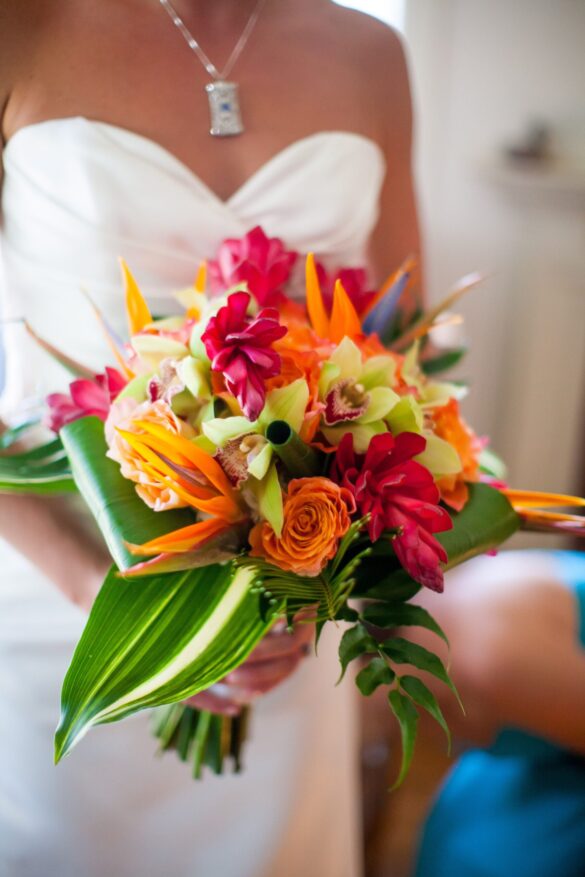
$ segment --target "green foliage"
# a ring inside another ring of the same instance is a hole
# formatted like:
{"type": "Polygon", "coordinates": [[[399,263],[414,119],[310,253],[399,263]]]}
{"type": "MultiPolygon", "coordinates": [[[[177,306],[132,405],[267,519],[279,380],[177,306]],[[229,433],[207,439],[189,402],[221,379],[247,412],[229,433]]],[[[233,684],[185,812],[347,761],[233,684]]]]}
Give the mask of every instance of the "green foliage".
{"type": "Polygon", "coordinates": [[[406,675],[401,677],[400,682],[400,686],[403,690],[412,700],[416,704],[427,711],[431,715],[444,731],[447,738],[449,754],[451,747],[451,736],[450,731],[436,698],[432,692],[424,682],[415,676],[406,675]]]}
{"type": "Polygon", "coordinates": [[[418,713],[410,699],[395,688],[389,692],[388,699],[390,707],[398,722],[400,728],[402,744],[402,760],[399,774],[392,788],[392,791],[401,785],[409,770],[413,758],[418,722],[418,713]]]}
{"type": "Polygon", "coordinates": [[[204,690],[241,664],[271,626],[272,618],[262,619],[258,609],[258,598],[251,593],[252,572],[229,565],[216,565],[171,575],[146,577],[139,580],[121,580],[113,568],[102,586],[74,655],[63,686],[61,720],[56,735],[56,761],[64,756],[93,725],[120,719],[143,708],[176,702],[204,690]]]}
{"type": "Polygon", "coordinates": [[[96,521],[116,565],[123,570],[140,560],[128,551],[126,543],[141,544],[151,539],[194,522],[194,515],[189,509],[182,509],[155,513],[137,495],[134,484],[123,477],[118,464],[106,456],[108,448],[105,440],[104,425],[98,418],[89,416],[78,420],[61,429],[63,444],[69,458],[74,479],[80,492],[96,521]]]}
{"type": "MultiPolygon", "coordinates": [[[[44,444],[20,453],[0,455],[0,493],[22,493],[38,495],[70,493],[76,490],[66,452],[59,437],[44,444]]],[[[7,449],[17,441],[22,430],[18,428],[2,435],[2,449],[7,449]]]]}
{"type": "Polygon", "coordinates": [[[356,684],[362,694],[366,696],[370,695],[381,685],[390,685],[394,682],[396,675],[392,670],[385,659],[381,657],[374,657],[370,661],[356,676],[356,684]]]}
{"type": "Polygon", "coordinates": [[[389,628],[394,628],[410,626],[416,626],[425,628],[433,632],[443,639],[448,646],[448,641],[444,632],[427,610],[420,606],[403,603],[388,603],[376,602],[366,606],[362,614],[365,621],[378,627],[389,628]]]}
{"type": "Polygon", "coordinates": [[[448,370],[452,368],[461,361],[467,352],[467,348],[464,347],[447,351],[432,358],[421,360],[421,370],[428,376],[434,375],[448,370]]]}

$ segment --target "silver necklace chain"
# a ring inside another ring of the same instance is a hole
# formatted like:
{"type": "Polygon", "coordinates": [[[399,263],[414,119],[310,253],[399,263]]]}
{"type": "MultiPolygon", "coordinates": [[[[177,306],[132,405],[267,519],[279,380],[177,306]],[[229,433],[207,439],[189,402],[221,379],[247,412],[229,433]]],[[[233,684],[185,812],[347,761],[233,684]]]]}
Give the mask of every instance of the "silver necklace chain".
{"type": "Polygon", "coordinates": [[[219,71],[206,54],[186,26],[183,21],[168,0],[158,0],[184,38],[188,46],[198,58],[211,77],[217,81],[226,80],[241,54],[256,24],[266,0],[259,0],[251,14],[242,33],[237,42],[223,69],[219,71]]]}

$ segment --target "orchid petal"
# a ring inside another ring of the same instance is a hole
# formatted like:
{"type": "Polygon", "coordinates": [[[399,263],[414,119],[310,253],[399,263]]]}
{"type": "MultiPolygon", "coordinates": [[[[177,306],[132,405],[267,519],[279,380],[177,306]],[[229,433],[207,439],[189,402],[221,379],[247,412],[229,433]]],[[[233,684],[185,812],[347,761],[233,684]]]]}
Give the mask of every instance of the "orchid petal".
{"type": "Polygon", "coordinates": [[[429,470],[434,477],[440,477],[448,475],[455,475],[461,472],[463,467],[459,456],[453,446],[430,431],[424,431],[423,435],[426,439],[427,443],[425,449],[421,454],[417,455],[414,459],[429,470]]]}
{"type": "Polygon", "coordinates": [[[381,355],[370,358],[364,363],[359,380],[366,390],[381,386],[386,387],[390,387],[394,385],[396,377],[396,362],[392,357],[381,355]]]}
{"type": "Polygon", "coordinates": [[[400,397],[394,391],[387,387],[374,387],[369,393],[370,400],[366,412],[357,418],[356,422],[362,424],[367,424],[376,421],[385,419],[399,401],[400,397]]]}
{"type": "Polygon", "coordinates": [[[401,398],[391,411],[385,418],[393,435],[398,435],[403,432],[421,433],[423,429],[423,423],[424,419],[422,409],[413,396],[408,395],[401,398]]]}
{"type": "Polygon", "coordinates": [[[253,488],[258,500],[261,515],[269,522],[277,536],[281,536],[284,518],[282,490],[278,477],[277,468],[273,463],[264,479],[255,483],[253,488]]]}
{"type": "Polygon", "coordinates": [[[261,481],[265,476],[272,461],[273,455],[273,450],[271,445],[267,443],[248,466],[248,473],[261,481]]]}
{"type": "Polygon", "coordinates": [[[265,404],[259,419],[260,423],[265,426],[276,420],[284,420],[298,433],[301,428],[309,399],[309,389],[305,379],[299,378],[287,386],[270,391],[267,395],[265,404]]]}
{"type": "Polygon", "coordinates": [[[216,447],[223,447],[232,439],[254,432],[258,432],[258,423],[249,421],[246,417],[238,416],[239,417],[218,418],[214,418],[203,423],[201,427],[204,434],[216,447]]]}
{"type": "Polygon", "coordinates": [[[361,374],[363,366],[361,353],[359,349],[351,339],[344,337],[339,344],[331,356],[329,362],[339,367],[339,380],[350,378],[355,379],[361,374]]]}
{"type": "Polygon", "coordinates": [[[355,452],[359,454],[365,454],[373,437],[387,432],[387,428],[383,421],[377,421],[369,424],[349,424],[345,423],[339,426],[331,427],[322,427],[321,431],[328,442],[334,446],[338,445],[345,434],[349,433],[353,436],[354,448],[355,452]]]}

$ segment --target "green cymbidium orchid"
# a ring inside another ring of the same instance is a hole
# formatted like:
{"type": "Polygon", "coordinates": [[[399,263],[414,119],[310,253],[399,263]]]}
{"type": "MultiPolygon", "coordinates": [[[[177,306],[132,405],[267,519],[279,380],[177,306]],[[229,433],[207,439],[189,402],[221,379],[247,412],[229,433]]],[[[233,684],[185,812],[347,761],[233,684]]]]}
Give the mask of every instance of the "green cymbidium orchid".
{"type": "Polygon", "coordinates": [[[362,354],[354,342],[345,337],[327,362],[323,365],[319,385],[319,395],[325,406],[321,431],[328,442],[337,446],[345,433],[353,434],[355,451],[364,454],[373,436],[387,431],[385,420],[400,401],[400,396],[390,387],[395,383],[396,361],[391,355],[379,355],[363,361],[362,354]]]}
{"type": "Polygon", "coordinates": [[[245,481],[257,500],[261,514],[269,521],[276,533],[280,533],[282,526],[282,496],[272,447],[265,438],[266,429],[274,420],[285,420],[295,431],[300,432],[309,398],[309,389],[306,381],[301,378],[285,387],[274,389],[268,393],[263,410],[256,421],[251,421],[243,416],[209,419],[201,424],[203,436],[217,448],[220,455],[225,454],[225,467],[233,470],[235,476],[241,481],[245,481]]]}

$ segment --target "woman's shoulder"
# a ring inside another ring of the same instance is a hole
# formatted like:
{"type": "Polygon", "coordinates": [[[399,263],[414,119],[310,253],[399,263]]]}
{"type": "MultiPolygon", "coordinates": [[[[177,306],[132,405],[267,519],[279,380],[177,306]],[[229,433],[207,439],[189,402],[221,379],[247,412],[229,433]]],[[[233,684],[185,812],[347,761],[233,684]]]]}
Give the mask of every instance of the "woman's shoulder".
{"type": "Polygon", "coordinates": [[[30,64],[40,37],[47,21],[55,15],[55,4],[48,0],[35,0],[35,2],[22,2],[22,0],[1,0],[0,5],[0,110],[3,119],[10,97],[16,85],[25,76],[30,76],[30,64]]]}
{"type": "Polygon", "coordinates": [[[387,71],[404,64],[404,50],[401,37],[395,29],[370,15],[329,2],[322,13],[324,22],[330,27],[341,50],[351,51],[353,61],[358,60],[366,65],[367,70],[377,67],[380,71],[387,71]]]}

